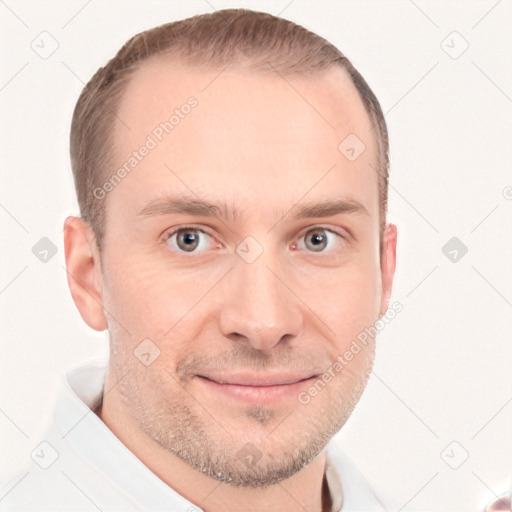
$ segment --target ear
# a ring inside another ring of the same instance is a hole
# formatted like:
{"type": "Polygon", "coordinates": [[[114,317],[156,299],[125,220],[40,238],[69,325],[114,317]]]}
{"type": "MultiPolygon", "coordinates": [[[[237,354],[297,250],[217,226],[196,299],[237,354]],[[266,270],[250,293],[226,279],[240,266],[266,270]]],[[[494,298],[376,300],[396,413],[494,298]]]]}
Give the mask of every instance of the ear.
{"type": "Polygon", "coordinates": [[[68,216],[64,221],[64,245],[68,285],[74,302],[84,322],[94,330],[103,331],[107,329],[108,325],[102,302],[102,275],[100,255],[96,243],[95,236],[88,222],[79,217],[68,216]]]}
{"type": "Polygon", "coordinates": [[[380,311],[381,318],[386,312],[388,308],[391,295],[396,263],[397,228],[397,226],[393,224],[387,224],[383,240],[383,245],[381,257],[381,269],[382,291],[380,311]]]}

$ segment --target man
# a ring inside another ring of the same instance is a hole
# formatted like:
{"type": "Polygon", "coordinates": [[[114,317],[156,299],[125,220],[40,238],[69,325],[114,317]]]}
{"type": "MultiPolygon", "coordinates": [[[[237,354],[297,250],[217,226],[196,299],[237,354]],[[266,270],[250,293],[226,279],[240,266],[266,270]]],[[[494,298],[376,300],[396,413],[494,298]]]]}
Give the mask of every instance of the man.
{"type": "Polygon", "coordinates": [[[363,393],[375,355],[375,324],[388,310],[395,267],[397,227],[386,222],[388,163],[387,131],[379,103],[365,81],[344,56],[327,41],[297,25],[265,13],[231,9],[195,17],[148,30],[132,38],[86,85],[74,111],[71,134],[71,157],[81,217],[67,217],[64,238],[69,289],[82,318],[92,329],[109,332],[110,357],[107,365],[91,364],[69,372],[50,427],[32,459],[40,466],[7,484],[2,505],[14,510],[325,511],[388,510],[331,439],[342,428],[363,393]]]}

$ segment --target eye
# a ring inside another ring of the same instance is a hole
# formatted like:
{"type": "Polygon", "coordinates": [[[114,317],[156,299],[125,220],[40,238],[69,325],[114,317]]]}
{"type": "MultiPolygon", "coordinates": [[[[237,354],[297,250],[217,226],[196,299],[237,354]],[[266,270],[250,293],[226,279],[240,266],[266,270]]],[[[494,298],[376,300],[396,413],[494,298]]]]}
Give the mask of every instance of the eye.
{"type": "MultiPolygon", "coordinates": [[[[165,235],[165,240],[170,249],[180,252],[199,252],[208,249],[212,243],[213,237],[201,229],[193,227],[183,227],[170,232],[165,235]]],[[[217,244],[217,248],[221,246],[221,244],[217,244]]]]}
{"type": "Polygon", "coordinates": [[[306,248],[307,250],[315,252],[326,252],[335,248],[336,243],[338,239],[343,238],[341,235],[331,230],[323,228],[315,228],[308,231],[301,237],[299,242],[295,246],[300,249],[306,248]]]}

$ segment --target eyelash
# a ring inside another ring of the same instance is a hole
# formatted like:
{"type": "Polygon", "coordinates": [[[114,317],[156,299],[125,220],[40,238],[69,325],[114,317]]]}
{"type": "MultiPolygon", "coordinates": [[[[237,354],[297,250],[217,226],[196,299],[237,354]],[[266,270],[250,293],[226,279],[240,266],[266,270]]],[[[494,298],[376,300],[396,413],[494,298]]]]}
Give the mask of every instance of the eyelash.
{"type": "MultiPolygon", "coordinates": [[[[216,238],[212,234],[205,230],[199,227],[192,225],[184,225],[173,229],[165,233],[163,237],[163,243],[167,244],[168,240],[174,235],[183,230],[193,230],[207,235],[212,238],[216,238]]],[[[316,230],[321,230],[336,235],[342,242],[346,242],[348,237],[340,233],[322,225],[310,227],[305,231],[298,237],[299,240],[309,233],[316,230]]],[[[324,254],[332,251],[320,251],[316,254],[324,254]]],[[[186,254],[188,253],[185,251],[177,251],[186,254]]],[[[306,251],[314,254],[315,254],[315,251],[306,251]]],[[[190,254],[194,253],[196,251],[191,251],[190,254]]],[[[296,246],[296,242],[294,242],[294,246],[296,246]]]]}

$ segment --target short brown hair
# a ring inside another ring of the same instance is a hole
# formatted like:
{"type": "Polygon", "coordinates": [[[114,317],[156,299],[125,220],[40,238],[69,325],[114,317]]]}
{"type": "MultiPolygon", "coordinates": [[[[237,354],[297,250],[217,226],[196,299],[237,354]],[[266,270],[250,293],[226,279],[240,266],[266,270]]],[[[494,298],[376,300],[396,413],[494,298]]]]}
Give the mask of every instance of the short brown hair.
{"type": "Polygon", "coordinates": [[[297,24],[270,14],[243,9],[225,9],[161,25],[133,36],[106,65],[98,70],[84,88],[78,100],[73,114],[70,137],[70,153],[75,186],[81,217],[89,223],[95,235],[97,245],[100,250],[105,233],[105,202],[96,198],[93,191],[107,180],[113,157],[113,144],[112,135],[115,122],[122,122],[116,115],[118,103],[132,74],[150,57],[166,54],[172,54],[193,65],[222,68],[229,64],[243,64],[257,71],[270,68],[285,76],[298,75],[308,76],[339,65],[349,73],[370,118],[373,127],[377,127],[377,141],[379,149],[378,179],[380,233],[380,249],[386,221],[389,169],[389,145],[387,128],[379,102],[367,83],[347,58],[334,46],[325,39],[297,24]]]}

